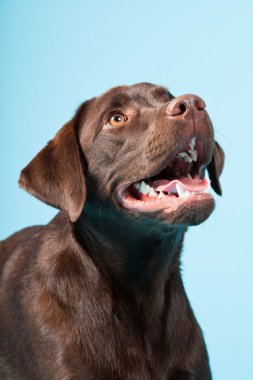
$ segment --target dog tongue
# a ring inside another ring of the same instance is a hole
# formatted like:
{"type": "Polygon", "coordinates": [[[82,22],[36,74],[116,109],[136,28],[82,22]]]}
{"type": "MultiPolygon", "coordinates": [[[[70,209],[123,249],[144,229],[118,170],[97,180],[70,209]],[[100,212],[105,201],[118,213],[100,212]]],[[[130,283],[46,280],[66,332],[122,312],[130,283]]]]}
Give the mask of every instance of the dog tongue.
{"type": "Polygon", "coordinates": [[[157,180],[148,185],[152,186],[155,191],[172,192],[175,188],[176,184],[179,184],[185,190],[192,192],[197,192],[206,190],[208,187],[208,180],[205,178],[202,180],[198,178],[194,179],[187,178],[183,178],[179,180],[178,179],[170,181],[165,179],[157,180]]]}

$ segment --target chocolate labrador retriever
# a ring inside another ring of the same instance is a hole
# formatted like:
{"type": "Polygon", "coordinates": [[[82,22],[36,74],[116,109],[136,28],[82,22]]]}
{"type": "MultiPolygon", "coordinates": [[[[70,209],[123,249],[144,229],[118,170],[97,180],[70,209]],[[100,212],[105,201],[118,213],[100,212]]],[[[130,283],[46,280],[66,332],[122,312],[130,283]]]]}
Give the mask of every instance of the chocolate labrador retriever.
{"type": "Polygon", "coordinates": [[[208,171],[212,188],[221,195],[219,179],[224,161],[223,151],[214,138],[213,128],[202,99],[194,95],[184,95],[176,98],[165,88],[146,83],[117,87],[82,104],[75,115],[22,171],[19,182],[21,187],[43,201],[61,210],[48,225],[31,227],[16,233],[0,244],[0,376],[1,380],[96,380],[210,380],[211,376],[206,349],[201,330],[195,318],[184,289],[180,272],[180,253],[187,226],[200,224],[213,212],[214,201],[209,189],[208,171]]]}

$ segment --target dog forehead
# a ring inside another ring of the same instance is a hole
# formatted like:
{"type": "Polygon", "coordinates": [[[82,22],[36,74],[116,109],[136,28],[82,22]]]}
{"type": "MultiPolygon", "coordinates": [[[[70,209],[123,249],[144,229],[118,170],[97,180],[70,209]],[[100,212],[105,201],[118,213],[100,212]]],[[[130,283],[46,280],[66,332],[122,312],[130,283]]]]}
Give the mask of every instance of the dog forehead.
{"type": "Polygon", "coordinates": [[[168,89],[164,87],[155,85],[150,83],[139,83],[134,85],[128,86],[120,86],[114,87],[109,90],[97,98],[97,104],[102,107],[110,107],[111,105],[120,106],[136,105],[143,106],[156,106],[158,101],[163,103],[169,100],[170,95],[168,89]]]}
{"type": "Polygon", "coordinates": [[[140,83],[129,86],[121,86],[113,87],[103,94],[87,101],[80,107],[76,115],[77,125],[80,125],[79,134],[82,140],[93,141],[97,134],[101,129],[102,124],[104,120],[105,115],[114,110],[125,112],[141,110],[146,108],[153,109],[157,108],[169,101],[173,97],[170,93],[167,88],[149,83],[140,83]]]}

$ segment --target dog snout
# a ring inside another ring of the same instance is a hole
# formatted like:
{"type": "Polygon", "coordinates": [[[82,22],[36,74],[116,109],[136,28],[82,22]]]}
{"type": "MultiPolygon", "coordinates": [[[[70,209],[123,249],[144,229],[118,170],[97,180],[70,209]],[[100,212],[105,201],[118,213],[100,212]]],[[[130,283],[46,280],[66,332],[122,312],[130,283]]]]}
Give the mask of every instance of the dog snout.
{"type": "Polygon", "coordinates": [[[175,98],[169,102],[166,108],[167,115],[171,118],[183,119],[189,115],[198,113],[199,112],[204,110],[206,106],[206,105],[203,99],[195,95],[191,94],[187,94],[175,98]]]}

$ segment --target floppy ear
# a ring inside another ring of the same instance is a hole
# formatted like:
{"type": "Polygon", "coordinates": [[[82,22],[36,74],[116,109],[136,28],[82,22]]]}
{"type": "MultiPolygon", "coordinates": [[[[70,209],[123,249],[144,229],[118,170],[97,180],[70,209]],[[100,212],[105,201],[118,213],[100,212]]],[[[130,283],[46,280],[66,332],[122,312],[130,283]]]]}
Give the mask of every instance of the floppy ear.
{"type": "Polygon", "coordinates": [[[208,172],[211,183],[211,185],[214,190],[218,195],[222,195],[222,191],[220,183],[219,178],[222,172],[224,164],[224,158],[225,158],[223,150],[220,145],[216,142],[215,143],[212,158],[210,163],[207,167],[208,172]]]}
{"type": "Polygon", "coordinates": [[[46,147],[40,151],[26,167],[22,170],[19,181],[19,186],[44,202],[55,207],[63,210],[67,212],[72,222],[77,220],[81,213],[85,202],[86,194],[85,179],[80,157],[79,149],[74,129],[74,121],[72,120],[64,125],[52,140],[48,143],[46,147]]]}

